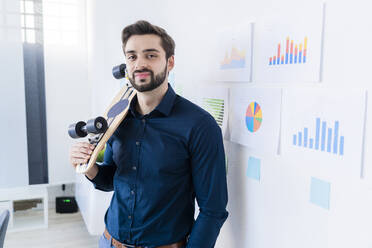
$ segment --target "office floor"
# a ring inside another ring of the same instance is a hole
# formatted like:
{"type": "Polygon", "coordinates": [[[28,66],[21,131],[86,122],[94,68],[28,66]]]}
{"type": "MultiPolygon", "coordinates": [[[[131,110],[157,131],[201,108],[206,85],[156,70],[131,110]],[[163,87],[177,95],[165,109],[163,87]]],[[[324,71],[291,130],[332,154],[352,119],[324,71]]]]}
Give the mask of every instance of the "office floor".
{"type": "Polygon", "coordinates": [[[72,214],[56,214],[54,209],[49,209],[49,227],[46,229],[42,229],[19,232],[11,232],[7,233],[4,245],[4,248],[21,248],[25,247],[32,248],[78,248],[93,248],[98,247],[99,236],[90,236],[86,228],[80,212],[72,214]]]}

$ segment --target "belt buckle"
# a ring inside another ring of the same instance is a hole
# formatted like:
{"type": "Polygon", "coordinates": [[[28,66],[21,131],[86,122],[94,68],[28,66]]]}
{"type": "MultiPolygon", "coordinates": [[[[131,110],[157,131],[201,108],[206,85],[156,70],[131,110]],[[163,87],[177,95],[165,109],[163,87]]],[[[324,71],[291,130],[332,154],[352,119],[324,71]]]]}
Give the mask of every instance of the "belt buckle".
{"type": "Polygon", "coordinates": [[[135,245],[131,245],[124,243],[121,244],[125,246],[123,247],[132,248],[136,248],[136,246],[135,245]]]}

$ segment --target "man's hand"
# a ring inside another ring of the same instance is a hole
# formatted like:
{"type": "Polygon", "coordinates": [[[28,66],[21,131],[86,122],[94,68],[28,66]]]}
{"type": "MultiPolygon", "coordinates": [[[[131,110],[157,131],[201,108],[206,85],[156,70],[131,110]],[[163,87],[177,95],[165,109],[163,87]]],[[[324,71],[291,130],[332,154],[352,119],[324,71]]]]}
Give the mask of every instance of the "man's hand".
{"type": "MultiPolygon", "coordinates": [[[[79,164],[84,164],[88,163],[89,160],[91,155],[92,154],[95,147],[94,145],[90,144],[87,142],[78,142],[73,145],[70,150],[70,163],[76,170],[76,166],[81,165],[79,164]]],[[[97,172],[98,174],[98,169],[97,165],[95,165],[84,174],[89,178],[92,179],[96,176],[97,172]]]]}

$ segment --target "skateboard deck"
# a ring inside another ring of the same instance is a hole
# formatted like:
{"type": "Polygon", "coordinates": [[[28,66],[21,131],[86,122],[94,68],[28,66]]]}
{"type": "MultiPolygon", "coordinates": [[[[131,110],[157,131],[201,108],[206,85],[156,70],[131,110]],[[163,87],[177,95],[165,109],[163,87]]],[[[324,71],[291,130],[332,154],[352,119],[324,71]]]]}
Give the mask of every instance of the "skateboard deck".
{"type": "Polygon", "coordinates": [[[118,127],[127,115],[130,103],[132,99],[136,94],[136,92],[134,88],[130,86],[123,86],[116,96],[114,98],[102,117],[106,119],[107,123],[107,130],[103,133],[99,134],[91,135],[88,139],[90,143],[96,146],[92,153],[88,163],[82,164],[76,166],[76,173],[84,173],[87,171],[95,164],[100,151],[104,148],[106,143],[109,139],[114,133],[118,127]]]}

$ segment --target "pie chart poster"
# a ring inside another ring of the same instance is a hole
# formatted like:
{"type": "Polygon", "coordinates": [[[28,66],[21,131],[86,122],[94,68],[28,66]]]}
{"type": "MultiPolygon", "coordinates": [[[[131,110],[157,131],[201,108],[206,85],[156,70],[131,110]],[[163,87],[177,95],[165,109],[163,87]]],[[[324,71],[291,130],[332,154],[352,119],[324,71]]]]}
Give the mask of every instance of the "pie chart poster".
{"type": "Polygon", "coordinates": [[[281,107],[282,89],[263,88],[232,88],[230,95],[231,110],[230,127],[231,141],[246,146],[251,150],[263,154],[277,154],[279,145],[280,124],[281,114],[281,107]]]}

